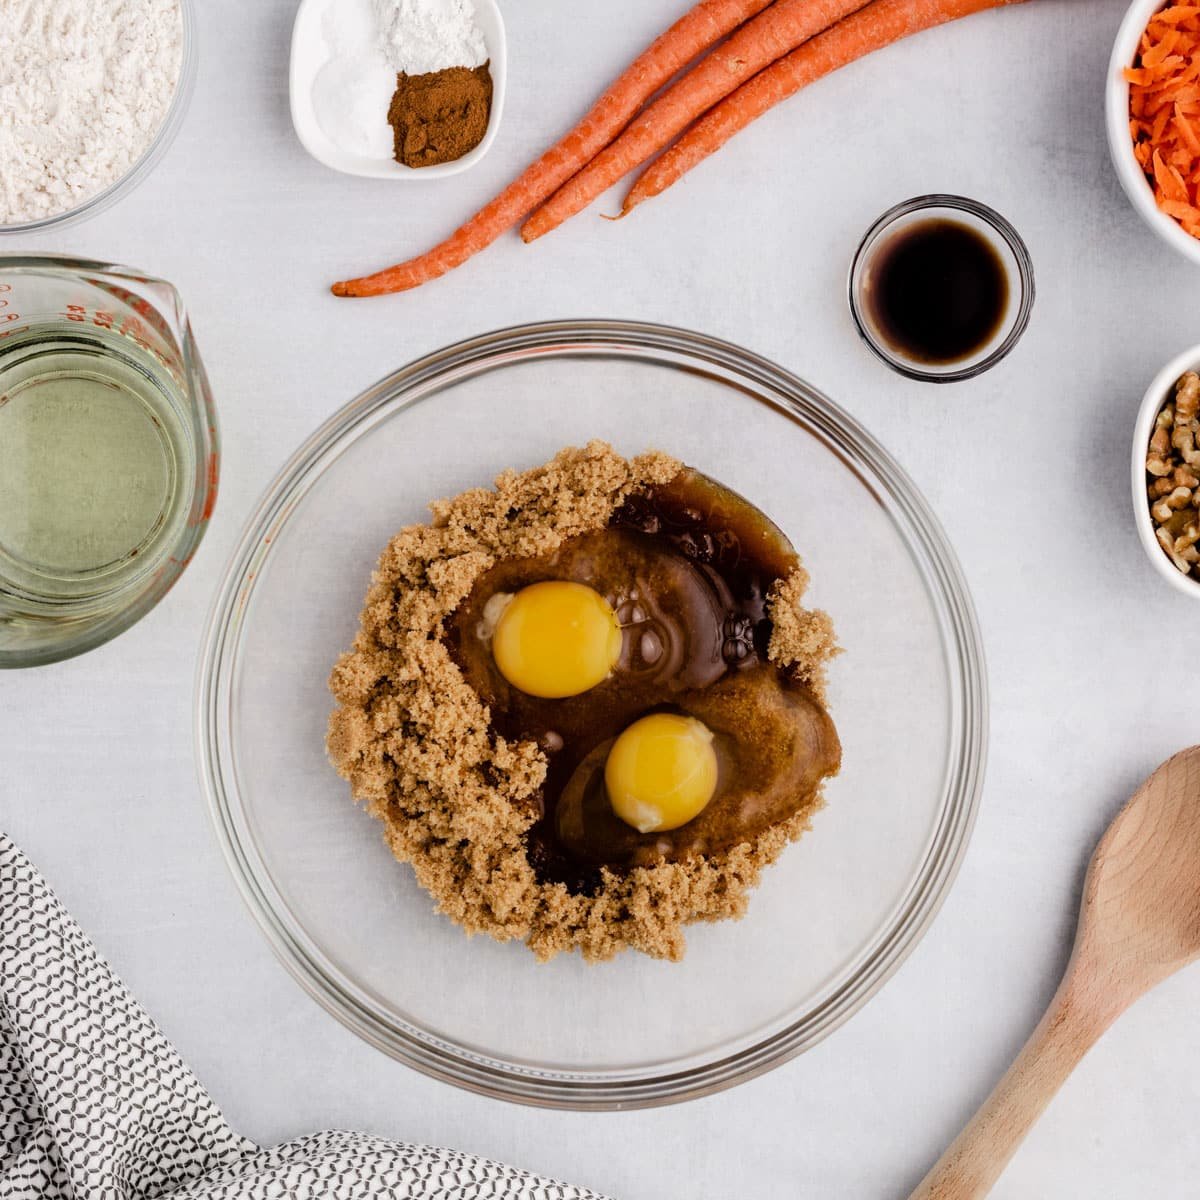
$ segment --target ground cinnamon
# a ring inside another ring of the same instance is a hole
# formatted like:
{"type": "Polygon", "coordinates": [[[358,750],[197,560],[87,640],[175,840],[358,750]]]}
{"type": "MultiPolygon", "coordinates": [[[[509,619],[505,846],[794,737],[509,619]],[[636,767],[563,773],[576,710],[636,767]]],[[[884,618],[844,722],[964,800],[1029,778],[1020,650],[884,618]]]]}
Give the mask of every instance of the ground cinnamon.
{"type": "Polygon", "coordinates": [[[469,152],[483,139],[489,123],[493,89],[489,63],[475,68],[455,67],[418,75],[400,74],[387,118],[394,129],[394,158],[405,166],[416,168],[454,161],[469,152]]]}

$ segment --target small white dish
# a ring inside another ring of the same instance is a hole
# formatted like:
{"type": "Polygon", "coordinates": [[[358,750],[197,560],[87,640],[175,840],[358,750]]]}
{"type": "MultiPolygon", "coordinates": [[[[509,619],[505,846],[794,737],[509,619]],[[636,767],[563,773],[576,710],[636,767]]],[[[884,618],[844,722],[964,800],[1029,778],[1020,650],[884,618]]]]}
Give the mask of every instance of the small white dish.
{"type": "Polygon", "coordinates": [[[1183,575],[1174,565],[1158,542],[1146,490],[1147,486],[1146,458],[1156,419],[1164,404],[1173,396],[1175,383],[1188,370],[1200,370],[1200,346],[1195,346],[1169,361],[1153,379],[1142,400],[1135,425],[1131,464],[1132,492],[1135,521],[1141,543],[1156,570],[1176,589],[1196,599],[1200,599],[1200,581],[1191,575],[1183,575]]]}
{"type": "Polygon", "coordinates": [[[1200,239],[1193,238],[1173,219],[1157,207],[1152,189],[1135,155],[1129,129],[1129,85],[1123,77],[1123,69],[1133,64],[1141,36],[1154,13],[1163,7],[1163,0],[1133,0],[1118,30],[1108,68],[1105,98],[1105,117],[1110,155],[1122,187],[1135,209],[1150,228],[1175,249],[1193,262],[1200,263],[1200,239]]]}
{"type": "Polygon", "coordinates": [[[328,49],[322,26],[322,19],[334,0],[301,0],[293,28],[289,84],[292,121],[300,142],[315,159],[334,170],[361,177],[415,181],[442,178],[460,173],[480,161],[490,148],[497,132],[503,111],[506,88],[507,47],[504,23],[496,0],[474,0],[476,19],[487,46],[493,86],[492,106],[487,130],[481,142],[464,156],[451,162],[417,168],[406,167],[390,157],[374,157],[341,149],[322,129],[313,103],[313,89],[317,76],[329,60],[328,49]]]}

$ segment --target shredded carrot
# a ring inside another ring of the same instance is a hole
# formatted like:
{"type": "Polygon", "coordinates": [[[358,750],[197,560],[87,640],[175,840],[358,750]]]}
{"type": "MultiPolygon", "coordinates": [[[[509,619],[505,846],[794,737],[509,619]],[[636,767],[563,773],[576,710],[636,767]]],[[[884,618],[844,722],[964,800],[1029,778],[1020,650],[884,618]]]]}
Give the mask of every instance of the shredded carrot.
{"type": "Polygon", "coordinates": [[[1152,16],[1141,39],[1138,55],[1133,65],[1122,72],[1130,88],[1130,133],[1136,158],[1147,177],[1161,211],[1179,222],[1190,235],[1200,237],[1200,5],[1170,3],[1152,16]]]}
{"type": "Polygon", "coordinates": [[[1200,102],[1200,86],[1193,84],[1183,84],[1177,86],[1155,90],[1154,94],[1156,98],[1156,103],[1195,103],[1200,102]]]}
{"type": "Polygon", "coordinates": [[[1172,5],[1158,12],[1152,21],[1150,26],[1169,27],[1193,21],[1200,16],[1200,7],[1183,5],[1172,5]]]}
{"type": "Polygon", "coordinates": [[[1167,214],[1181,221],[1194,221],[1200,218],[1200,211],[1188,203],[1175,200],[1163,200],[1160,206],[1167,214]]]}
{"type": "Polygon", "coordinates": [[[1150,141],[1153,146],[1157,147],[1163,145],[1166,126],[1172,111],[1169,105],[1163,105],[1156,114],[1150,134],[1150,141]]]}
{"type": "Polygon", "coordinates": [[[1171,52],[1180,42],[1183,35],[1180,30],[1175,29],[1167,33],[1156,43],[1150,43],[1148,38],[1143,38],[1143,50],[1141,56],[1143,67],[1153,70],[1175,65],[1182,60],[1177,57],[1172,62],[1170,58],[1171,52]]]}

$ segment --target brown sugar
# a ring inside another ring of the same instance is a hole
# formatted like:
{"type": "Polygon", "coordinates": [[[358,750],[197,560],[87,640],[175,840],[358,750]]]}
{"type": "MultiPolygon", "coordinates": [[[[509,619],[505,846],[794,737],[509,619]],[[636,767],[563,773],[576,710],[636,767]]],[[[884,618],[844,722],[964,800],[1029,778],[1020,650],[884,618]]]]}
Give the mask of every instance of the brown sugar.
{"type": "MultiPolygon", "coordinates": [[[[683,465],[660,452],[625,460],[602,442],[565,450],[542,467],[500,475],[493,490],[478,488],[432,505],[433,522],[402,529],[382,552],[352,649],[337,663],[329,683],[339,706],[331,717],[327,744],[331,761],[369,812],[383,822],[386,840],[397,858],[410,864],[441,910],[470,933],[484,932],[499,940],[523,939],[542,960],[577,947],[588,960],[605,960],[627,946],[658,958],[682,958],[685,923],[742,916],[762,870],[806,830],[821,801],[819,789],[806,807],[748,841],[723,852],[601,874],[601,885],[593,894],[573,894],[563,884],[539,881],[527,854],[527,834],[536,819],[537,795],[546,774],[547,759],[535,742],[507,740],[496,731],[486,706],[465,679],[443,637],[447,621],[467,598],[477,580],[502,560],[553,553],[568,539],[603,528],[630,496],[670,482],[683,465]]],[[[799,673],[816,696],[823,695],[825,666],[836,651],[830,618],[800,605],[808,577],[799,567],[770,593],[771,662],[799,673]]]]}
{"type": "Polygon", "coordinates": [[[396,89],[388,113],[388,120],[394,130],[394,156],[396,161],[413,168],[442,164],[459,159],[476,147],[484,137],[490,120],[493,86],[489,63],[475,68],[455,67],[418,75],[399,74],[396,89]]]}

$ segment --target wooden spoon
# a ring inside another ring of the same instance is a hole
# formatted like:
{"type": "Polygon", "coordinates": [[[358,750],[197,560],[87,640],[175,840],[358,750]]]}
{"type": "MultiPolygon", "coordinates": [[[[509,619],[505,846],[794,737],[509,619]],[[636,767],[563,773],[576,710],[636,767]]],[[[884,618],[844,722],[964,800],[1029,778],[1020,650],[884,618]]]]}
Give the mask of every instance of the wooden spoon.
{"type": "Polygon", "coordinates": [[[986,1195],[1038,1117],[1094,1042],[1136,999],[1182,967],[1200,958],[1200,746],[1177,754],[1153,773],[1116,817],[1095,851],[1086,879],[1076,941],[1064,978],[1039,1025],[994,1091],[911,1196],[909,1200],[965,1200],[986,1195]]]}

